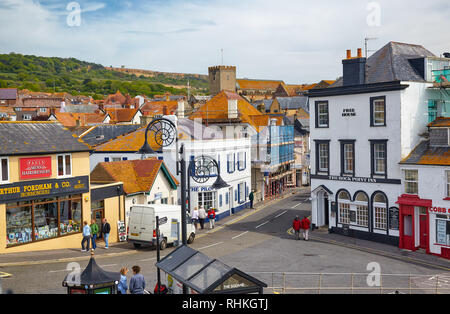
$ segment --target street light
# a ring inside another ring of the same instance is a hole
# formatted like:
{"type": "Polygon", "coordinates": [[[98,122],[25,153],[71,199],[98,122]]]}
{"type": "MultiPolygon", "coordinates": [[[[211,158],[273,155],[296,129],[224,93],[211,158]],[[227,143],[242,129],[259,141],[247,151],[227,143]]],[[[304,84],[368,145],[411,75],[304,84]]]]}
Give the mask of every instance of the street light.
{"type": "MultiPolygon", "coordinates": [[[[216,160],[208,156],[201,156],[190,162],[186,170],[186,162],[184,156],[184,144],[179,147],[176,125],[171,121],[165,118],[157,117],[147,127],[145,133],[145,142],[139,151],[141,155],[157,153],[152,149],[148,143],[148,132],[153,131],[155,141],[161,148],[169,146],[176,140],[176,153],[180,155],[180,160],[177,164],[177,175],[180,175],[181,195],[181,210],[182,244],[187,246],[187,215],[186,200],[190,203],[190,197],[187,197],[187,182],[191,182],[189,172],[193,172],[192,178],[197,182],[206,183],[214,173],[213,168],[217,169],[217,178],[211,187],[216,190],[230,186],[220,177],[220,168],[216,160]]],[[[183,284],[183,294],[187,294],[187,287],[183,284]]],[[[159,247],[159,241],[157,240],[157,244],[159,247]]]]}

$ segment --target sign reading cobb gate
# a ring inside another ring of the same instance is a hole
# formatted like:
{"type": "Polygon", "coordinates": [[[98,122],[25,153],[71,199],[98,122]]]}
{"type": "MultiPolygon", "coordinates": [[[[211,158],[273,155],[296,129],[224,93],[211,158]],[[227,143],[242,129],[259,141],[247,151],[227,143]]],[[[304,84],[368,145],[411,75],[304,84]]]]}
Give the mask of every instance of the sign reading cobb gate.
{"type": "Polygon", "coordinates": [[[20,158],[19,163],[19,172],[20,180],[34,179],[39,178],[44,178],[51,177],[52,173],[52,168],[51,157],[37,157],[33,158],[20,158]]]}

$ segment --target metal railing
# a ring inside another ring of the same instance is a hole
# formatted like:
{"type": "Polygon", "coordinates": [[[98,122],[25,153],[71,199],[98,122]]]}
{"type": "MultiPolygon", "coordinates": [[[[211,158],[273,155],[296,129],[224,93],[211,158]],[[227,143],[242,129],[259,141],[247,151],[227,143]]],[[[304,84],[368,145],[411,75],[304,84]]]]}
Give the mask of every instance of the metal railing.
{"type": "Polygon", "coordinates": [[[277,273],[273,272],[248,272],[248,273],[269,285],[265,289],[264,293],[284,294],[450,294],[450,273],[446,274],[430,275],[404,274],[379,274],[375,282],[373,275],[368,273],[297,273],[281,272],[277,273]]]}

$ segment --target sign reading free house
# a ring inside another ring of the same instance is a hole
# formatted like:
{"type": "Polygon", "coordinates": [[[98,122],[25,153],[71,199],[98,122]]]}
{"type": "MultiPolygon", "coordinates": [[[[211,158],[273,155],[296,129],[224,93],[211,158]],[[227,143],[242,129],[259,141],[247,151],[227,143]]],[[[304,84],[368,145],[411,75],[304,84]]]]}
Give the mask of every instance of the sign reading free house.
{"type": "Polygon", "coordinates": [[[51,157],[36,157],[34,158],[20,158],[19,165],[20,163],[20,180],[34,179],[39,178],[47,178],[52,176],[52,170],[51,157]]]}
{"type": "Polygon", "coordinates": [[[24,201],[42,197],[57,196],[76,194],[81,194],[89,192],[89,176],[77,177],[61,179],[38,180],[26,182],[20,182],[12,184],[0,185],[0,204],[17,201],[24,201]]]}

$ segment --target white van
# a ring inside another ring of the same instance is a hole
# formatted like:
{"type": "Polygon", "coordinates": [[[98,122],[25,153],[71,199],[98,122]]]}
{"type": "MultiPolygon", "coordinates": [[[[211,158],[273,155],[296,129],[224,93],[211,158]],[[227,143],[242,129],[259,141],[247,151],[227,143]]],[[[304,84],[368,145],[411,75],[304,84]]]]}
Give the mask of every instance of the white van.
{"type": "MultiPolygon", "coordinates": [[[[158,216],[160,220],[166,220],[166,223],[159,226],[160,230],[160,249],[162,250],[166,248],[167,244],[172,244],[178,239],[177,234],[173,232],[177,225],[172,226],[173,220],[177,220],[179,224],[179,239],[181,242],[181,206],[173,205],[157,205],[136,205],[131,207],[127,237],[129,243],[133,243],[134,247],[139,248],[144,245],[156,246],[156,217],[158,216]]],[[[189,244],[193,242],[195,238],[195,228],[187,216],[187,228],[188,242],[189,244]]]]}

